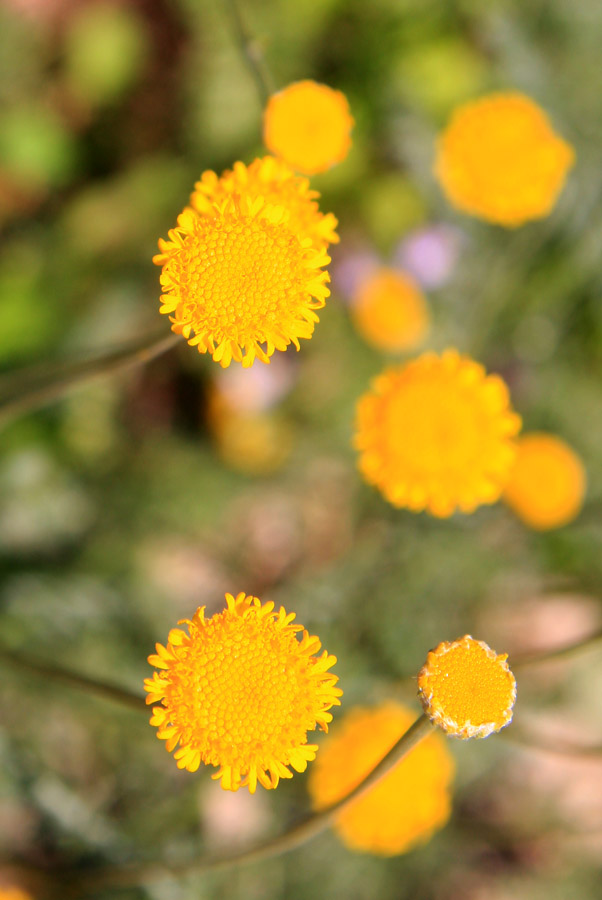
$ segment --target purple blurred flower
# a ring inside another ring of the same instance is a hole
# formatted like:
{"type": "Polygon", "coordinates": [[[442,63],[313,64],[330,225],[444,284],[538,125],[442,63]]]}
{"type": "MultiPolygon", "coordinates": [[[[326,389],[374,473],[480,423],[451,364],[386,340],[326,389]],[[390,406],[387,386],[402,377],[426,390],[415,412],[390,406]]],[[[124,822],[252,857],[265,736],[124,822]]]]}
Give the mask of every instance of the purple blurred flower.
{"type": "Polygon", "coordinates": [[[332,270],[333,287],[337,294],[347,302],[351,301],[360,283],[382,265],[377,255],[371,250],[363,249],[356,252],[348,252],[344,255],[338,254],[334,260],[332,270]]]}
{"type": "Polygon", "coordinates": [[[439,288],[448,281],[456,264],[463,242],[463,235],[459,230],[447,225],[434,225],[412,231],[398,244],[393,257],[394,264],[408,272],[425,288],[439,288]]]}

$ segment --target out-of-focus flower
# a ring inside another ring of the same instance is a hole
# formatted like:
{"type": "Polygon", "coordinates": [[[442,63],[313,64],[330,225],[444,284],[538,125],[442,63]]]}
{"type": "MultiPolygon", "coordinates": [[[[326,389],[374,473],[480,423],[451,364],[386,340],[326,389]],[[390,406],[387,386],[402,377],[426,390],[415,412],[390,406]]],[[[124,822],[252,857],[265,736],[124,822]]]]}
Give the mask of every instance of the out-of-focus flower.
{"type": "Polygon", "coordinates": [[[336,232],[337,220],[332,213],[322,214],[318,206],[319,192],[310,189],[309,180],[299,176],[282,160],[267,156],[256,160],[248,167],[241,162],[236,162],[231,170],[226,170],[220,178],[211,170],[204,172],[190,198],[191,206],[202,215],[213,215],[214,205],[222,203],[233,195],[245,195],[252,199],[260,197],[268,204],[286,207],[289,213],[288,227],[301,236],[310,238],[317,249],[325,248],[329,243],[338,243],[339,238],[336,232]]]}
{"type": "Polygon", "coordinates": [[[394,255],[394,263],[411,274],[426,289],[437,289],[448,281],[452,273],[458,257],[462,241],[462,235],[457,229],[444,225],[435,225],[414,230],[401,241],[394,255]]]}
{"type": "Polygon", "coordinates": [[[521,419],[511,408],[507,386],[499,376],[486,374],[483,366],[451,349],[439,356],[429,352],[402,366],[387,370],[375,379],[370,390],[358,402],[355,445],[360,452],[358,467],[366,481],[376,486],[393,505],[417,511],[427,510],[437,517],[448,517],[457,509],[469,513],[482,503],[494,503],[500,496],[515,455],[514,438],[520,428],[521,419]]]}
{"type": "Polygon", "coordinates": [[[12,886],[4,886],[0,885],[0,900],[33,900],[30,894],[18,887],[12,886]]]}
{"type": "Polygon", "coordinates": [[[200,811],[205,839],[211,848],[232,850],[233,847],[241,847],[258,840],[258,836],[267,830],[271,817],[266,795],[257,794],[253,796],[244,791],[215,791],[207,784],[203,788],[200,798],[200,811]]]}
{"type": "Polygon", "coordinates": [[[544,217],[550,213],[564,184],[566,176],[574,161],[574,152],[571,146],[554,132],[544,111],[530,98],[516,92],[492,94],[458,107],[438,141],[435,172],[450,202],[460,210],[506,227],[517,227],[528,221],[544,217]]]}
{"type": "Polygon", "coordinates": [[[350,301],[364,279],[369,278],[382,265],[375,251],[367,249],[359,249],[355,251],[337,251],[335,257],[333,253],[333,265],[332,270],[333,288],[345,301],[350,301]]]}
{"type": "Polygon", "coordinates": [[[297,772],[305,771],[308,761],[314,760],[318,745],[307,744],[307,732],[319,727],[326,731],[333,715],[327,710],[340,703],[341,690],[334,686],[339,678],[328,671],[337,660],[325,651],[317,658],[322,643],[293,621],[295,613],[287,614],[282,607],[276,614],[273,602],[264,603],[241,592],[236,598],[226,593],[226,609],[206,620],[201,606],[191,620],[182,620],[189,630],[171,629],[166,648],[159,643],[148,661],[161,671],[146,679],[147,703],[156,704],[150,723],[158,727],[157,737],[165,741],[169,753],[181,744],[174,754],[178,767],[195,772],[202,762],[220,768],[212,777],[221,781],[222,788],[235,791],[246,785],[253,794],[258,782],[267,789],[276,788],[280,779],[293,777],[289,765],[297,772]]]}
{"type": "Polygon", "coordinates": [[[473,639],[469,634],[453,642],[442,642],[428,654],[427,659],[418,676],[419,695],[426,713],[432,721],[448,734],[462,738],[483,738],[500,730],[511,722],[516,695],[516,681],[506,662],[508,654],[498,655],[486,643],[473,639]]]}
{"type": "Polygon", "coordinates": [[[323,172],[345,159],[351,145],[350,133],[354,123],[350,113],[347,99],[341,92],[309,80],[294,83],[270,97],[264,113],[264,141],[270,152],[284,160],[295,169],[310,175],[323,172]]]}
{"type": "Polygon", "coordinates": [[[533,529],[546,530],[559,527],[572,521],[580,512],[585,494],[586,478],[584,467],[579,457],[565,442],[550,434],[532,433],[521,437],[517,444],[517,455],[502,497],[518,516],[533,529]]]}
{"type": "Polygon", "coordinates": [[[357,330],[367,342],[378,349],[391,353],[401,352],[415,349],[425,338],[430,326],[429,310],[424,296],[412,278],[404,273],[389,268],[380,268],[360,283],[354,298],[351,310],[352,319],[357,330]]]}
{"type": "MultiPolygon", "coordinates": [[[[374,786],[349,805],[336,819],[335,828],[342,841],[351,849],[383,855],[393,855],[403,853],[430,839],[433,833],[448,821],[451,804],[450,787],[455,767],[450,753],[442,736],[434,733],[416,747],[374,786]]],[[[308,785],[315,809],[327,807],[347,794],[365,778],[416,719],[412,711],[396,703],[387,702],[374,709],[360,708],[352,709],[323,743],[317,760],[311,771],[308,785]]]]}
{"type": "Polygon", "coordinates": [[[218,394],[223,397],[233,411],[246,414],[263,412],[275,406],[292,388],[296,380],[297,370],[293,359],[285,354],[273,357],[269,366],[255,366],[246,372],[238,367],[230,367],[226,369],[218,369],[213,383],[218,394]]]}
{"type": "Polygon", "coordinates": [[[330,276],[320,269],[330,261],[324,248],[317,249],[310,236],[299,233],[286,204],[286,192],[281,205],[273,205],[255,192],[248,194],[243,190],[212,206],[212,211],[201,215],[188,207],[178,218],[177,227],[169,231],[169,240],[159,240],[160,253],[152,260],[162,267],[161,282],[163,290],[161,313],[168,314],[174,331],[203,353],[210,352],[215,361],[226,368],[233,359],[248,368],[256,358],[266,363],[276,350],[284,350],[292,342],[299,350],[299,338],[311,338],[317,318],[316,310],[322,308],[330,292],[326,286],[330,276]]]}

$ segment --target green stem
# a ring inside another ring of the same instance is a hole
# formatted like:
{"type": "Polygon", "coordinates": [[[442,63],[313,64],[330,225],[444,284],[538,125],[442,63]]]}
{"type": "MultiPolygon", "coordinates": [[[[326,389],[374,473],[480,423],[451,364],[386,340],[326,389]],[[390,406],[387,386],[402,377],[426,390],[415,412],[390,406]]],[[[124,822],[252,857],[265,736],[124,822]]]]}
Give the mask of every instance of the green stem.
{"type": "Polygon", "coordinates": [[[116,867],[78,881],[77,889],[95,890],[107,886],[126,886],[146,883],[170,875],[182,875],[192,872],[208,872],[261,861],[293,850],[328,828],[339,815],[365,791],[371,788],[420,742],[435,729],[427,716],[421,715],[361,783],[340,800],[323,810],[308,817],[282,834],[253,848],[220,857],[197,859],[182,863],[153,865],[136,864],[116,867]]]}
{"type": "Polygon", "coordinates": [[[516,655],[511,661],[511,669],[520,669],[554,660],[568,658],[579,655],[583,651],[595,648],[598,644],[602,643],[602,630],[574,643],[546,651],[534,652],[516,655]]]}
{"type": "Polygon", "coordinates": [[[50,369],[34,368],[4,376],[0,382],[0,427],[21,415],[34,411],[55,401],[71,390],[86,384],[98,378],[117,373],[146,363],[175,346],[182,339],[178,335],[166,333],[164,328],[160,334],[131,342],[116,350],[87,359],[71,363],[59,363],[50,369]]]}
{"type": "Polygon", "coordinates": [[[582,744],[555,738],[548,739],[526,732],[515,724],[509,730],[503,729],[498,735],[509,742],[528,749],[532,749],[559,755],[574,756],[580,758],[589,758],[600,759],[602,755],[602,744],[582,744]]]}
{"type": "Polygon", "coordinates": [[[237,0],[224,0],[225,7],[231,20],[234,34],[237,44],[245,62],[251,73],[255,82],[261,106],[265,107],[270,96],[274,93],[275,89],[271,76],[267,68],[261,49],[248,30],[242,17],[237,0]]]}

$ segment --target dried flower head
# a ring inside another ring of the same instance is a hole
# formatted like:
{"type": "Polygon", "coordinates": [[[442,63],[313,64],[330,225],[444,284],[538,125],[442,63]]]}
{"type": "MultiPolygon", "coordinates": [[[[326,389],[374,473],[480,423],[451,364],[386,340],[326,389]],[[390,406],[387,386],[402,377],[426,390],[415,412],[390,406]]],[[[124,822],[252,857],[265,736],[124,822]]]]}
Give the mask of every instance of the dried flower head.
{"type": "Polygon", "coordinates": [[[418,286],[409,275],[393,269],[381,268],[360,282],[354,297],[351,313],[355,327],[368,343],[381,350],[392,353],[402,352],[416,348],[425,338],[430,326],[428,305],[424,296],[418,286]]]}
{"type": "Polygon", "coordinates": [[[169,240],[159,240],[160,253],[152,260],[162,266],[161,281],[163,292],[161,313],[169,314],[173,332],[182,335],[202,353],[208,352],[225,368],[233,360],[249,367],[257,358],[266,363],[276,350],[284,350],[292,342],[299,350],[299,338],[311,338],[318,317],[315,311],[323,307],[330,292],[326,286],[330,276],[320,269],[330,261],[324,249],[316,249],[310,237],[298,234],[286,208],[266,203],[262,196],[250,196],[241,192],[213,205],[211,212],[200,215],[188,207],[178,218],[177,227],[169,231],[169,240]]]}
{"type": "Polygon", "coordinates": [[[175,751],[178,767],[195,772],[202,762],[220,768],[212,777],[220,780],[222,788],[235,791],[246,785],[253,794],[258,782],[268,789],[277,787],[280,778],[292,778],[289,766],[301,773],[316,755],[317,745],[307,744],[307,732],[319,727],[325,732],[333,716],[327,710],[340,703],[336,676],[328,671],[337,660],[325,651],[317,658],[321,642],[293,622],[295,613],[274,612],[274,604],[240,593],[236,598],[226,593],[227,609],[206,620],[202,606],[190,620],[183,620],[189,630],[171,629],[166,648],[158,643],[148,662],[162,671],[145,680],[147,703],[162,704],[153,708],[152,724],[158,727],[157,737],[165,741],[168,752],[175,751]]]}
{"type": "Polygon", "coordinates": [[[586,484],[585,470],[579,457],[566,443],[553,435],[542,433],[532,433],[521,437],[517,444],[517,455],[504,491],[504,500],[527,525],[538,530],[552,529],[567,524],[577,516],[583,504],[586,484]]]}
{"type": "Polygon", "coordinates": [[[346,157],[351,145],[350,133],[354,123],[346,97],[341,92],[310,80],[304,80],[290,85],[270,97],[264,113],[264,141],[270,152],[281,158],[296,170],[310,175],[325,171],[346,157]]]}
{"type": "Polygon", "coordinates": [[[191,205],[200,215],[212,215],[214,206],[233,196],[246,196],[253,200],[260,196],[268,204],[285,207],[289,214],[288,227],[300,236],[310,238],[316,249],[322,249],[333,243],[338,243],[339,238],[336,232],[337,220],[332,213],[322,214],[318,207],[319,192],[311,189],[307,178],[297,175],[284,161],[268,156],[256,160],[248,167],[241,162],[236,162],[231,170],[227,170],[219,177],[211,170],[205,171],[197,183],[190,199],[191,205]]]}
{"type": "Polygon", "coordinates": [[[393,505],[417,511],[426,510],[438,517],[448,517],[457,509],[470,514],[481,504],[495,502],[500,496],[515,455],[514,437],[520,429],[521,419],[511,408],[507,386],[499,376],[486,374],[483,366],[451,349],[440,355],[429,352],[406,364],[387,370],[375,379],[370,390],[359,399],[355,445],[360,452],[359,468],[367,482],[376,486],[393,505]]]}
{"type": "MultiPolygon", "coordinates": [[[[393,855],[406,852],[418,844],[428,841],[435,830],[443,827],[449,818],[451,805],[450,786],[454,772],[453,759],[442,736],[435,732],[417,746],[374,786],[349,805],[336,819],[335,828],[342,841],[351,849],[384,855],[393,855]]],[[[396,703],[387,702],[374,709],[356,708],[351,710],[322,744],[318,758],[311,771],[308,785],[315,809],[325,808],[349,793],[379,762],[416,719],[412,711],[396,703]]]]}
{"type": "Polygon", "coordinates": [[[465,739],[474,737],[483,738],[500,730],[511,722],[516,695],[516,681],[506,662],[507,654],[497,655],[486,643],[473,639],[469,634],[455,641],[440,643],[436,648],[428,653],[427,659],[418,676],[419,695],[426,713],[432,721],[447,733],[465,739]]]}
{"type": "Polygon", "coordinates": [[[544,111],[531,99],[519,93],[496,93],[466,104],[456,109],[448,126],[438,140],[435,172],[451,203],[460,210],[507,227],[516,227],[530,220],[544,217],[550,213],[563,186],[566,176],[574,161],[574,152],[571,146],[554,132],[544,111]]]}

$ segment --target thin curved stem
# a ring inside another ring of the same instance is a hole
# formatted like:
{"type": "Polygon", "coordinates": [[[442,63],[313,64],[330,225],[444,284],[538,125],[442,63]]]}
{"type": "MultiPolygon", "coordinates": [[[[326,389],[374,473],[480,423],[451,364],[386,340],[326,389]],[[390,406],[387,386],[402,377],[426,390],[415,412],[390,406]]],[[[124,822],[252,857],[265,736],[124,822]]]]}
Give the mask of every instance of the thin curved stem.
{"type": "Polygon", "coordinates": [[[509,742],[525,748],[559,755],[572,756],[586,759],[591,758],[599,760],[602,756],[602,744],[582,744],[556,738],[546,738],[528,733],[514,725],[510,731],[502,730],[499,735],[509,742]]]}
{"type": "Polygon", "coordinates": [[[538,664],[554,660],[568,658],[578,655],[583,651],[591,649],[602,643],[602,630],[571,644],[545,651],[533,652],[529,653],[519,654],[512,659],[511,664],[512,669],[519,669],[538,664]]]}
{"type": "Polygon", "coordinates": [[[175,346],[182,337],[161,329],[161,333],[137,340],[92,358],[68,363],[58,363],[50,367],[35,366],[0,378],[0,427],[7,424],[17,417],[41,408],[60,398],[69,391],[104,376],[115,374],[146,363],[175,346]]]}
{"type": "Polygon", "coordinates": [[[94,890],[106,886],[123,886],[146,883],[170,875],[182,875],[192,872],[208,872],[256,862],[283,854],[303,844],[330,826],[335,818],[340,814],[365,791],[372,787],[421,741],[435,729],[431,722],[423,713],[411,726],[359,785],[340,800],[325,809],[306,818],[282,834],[253,848],[221,857],[194,859],[183,863],[154,865],[137,864],[115,867],[107,871],[91,875],[77,882],[77,890],[94,890]]]}
{"type": "Polygon", "coordinates": [[[242,56],[254,79],[262,108],[266,105],[269,98],[275,91],[274,85],[261,50],[257,42],[248,31],[240,11],[238,0],[224,0],[224,4],[232,24],[234,35],[242,56]]]}

